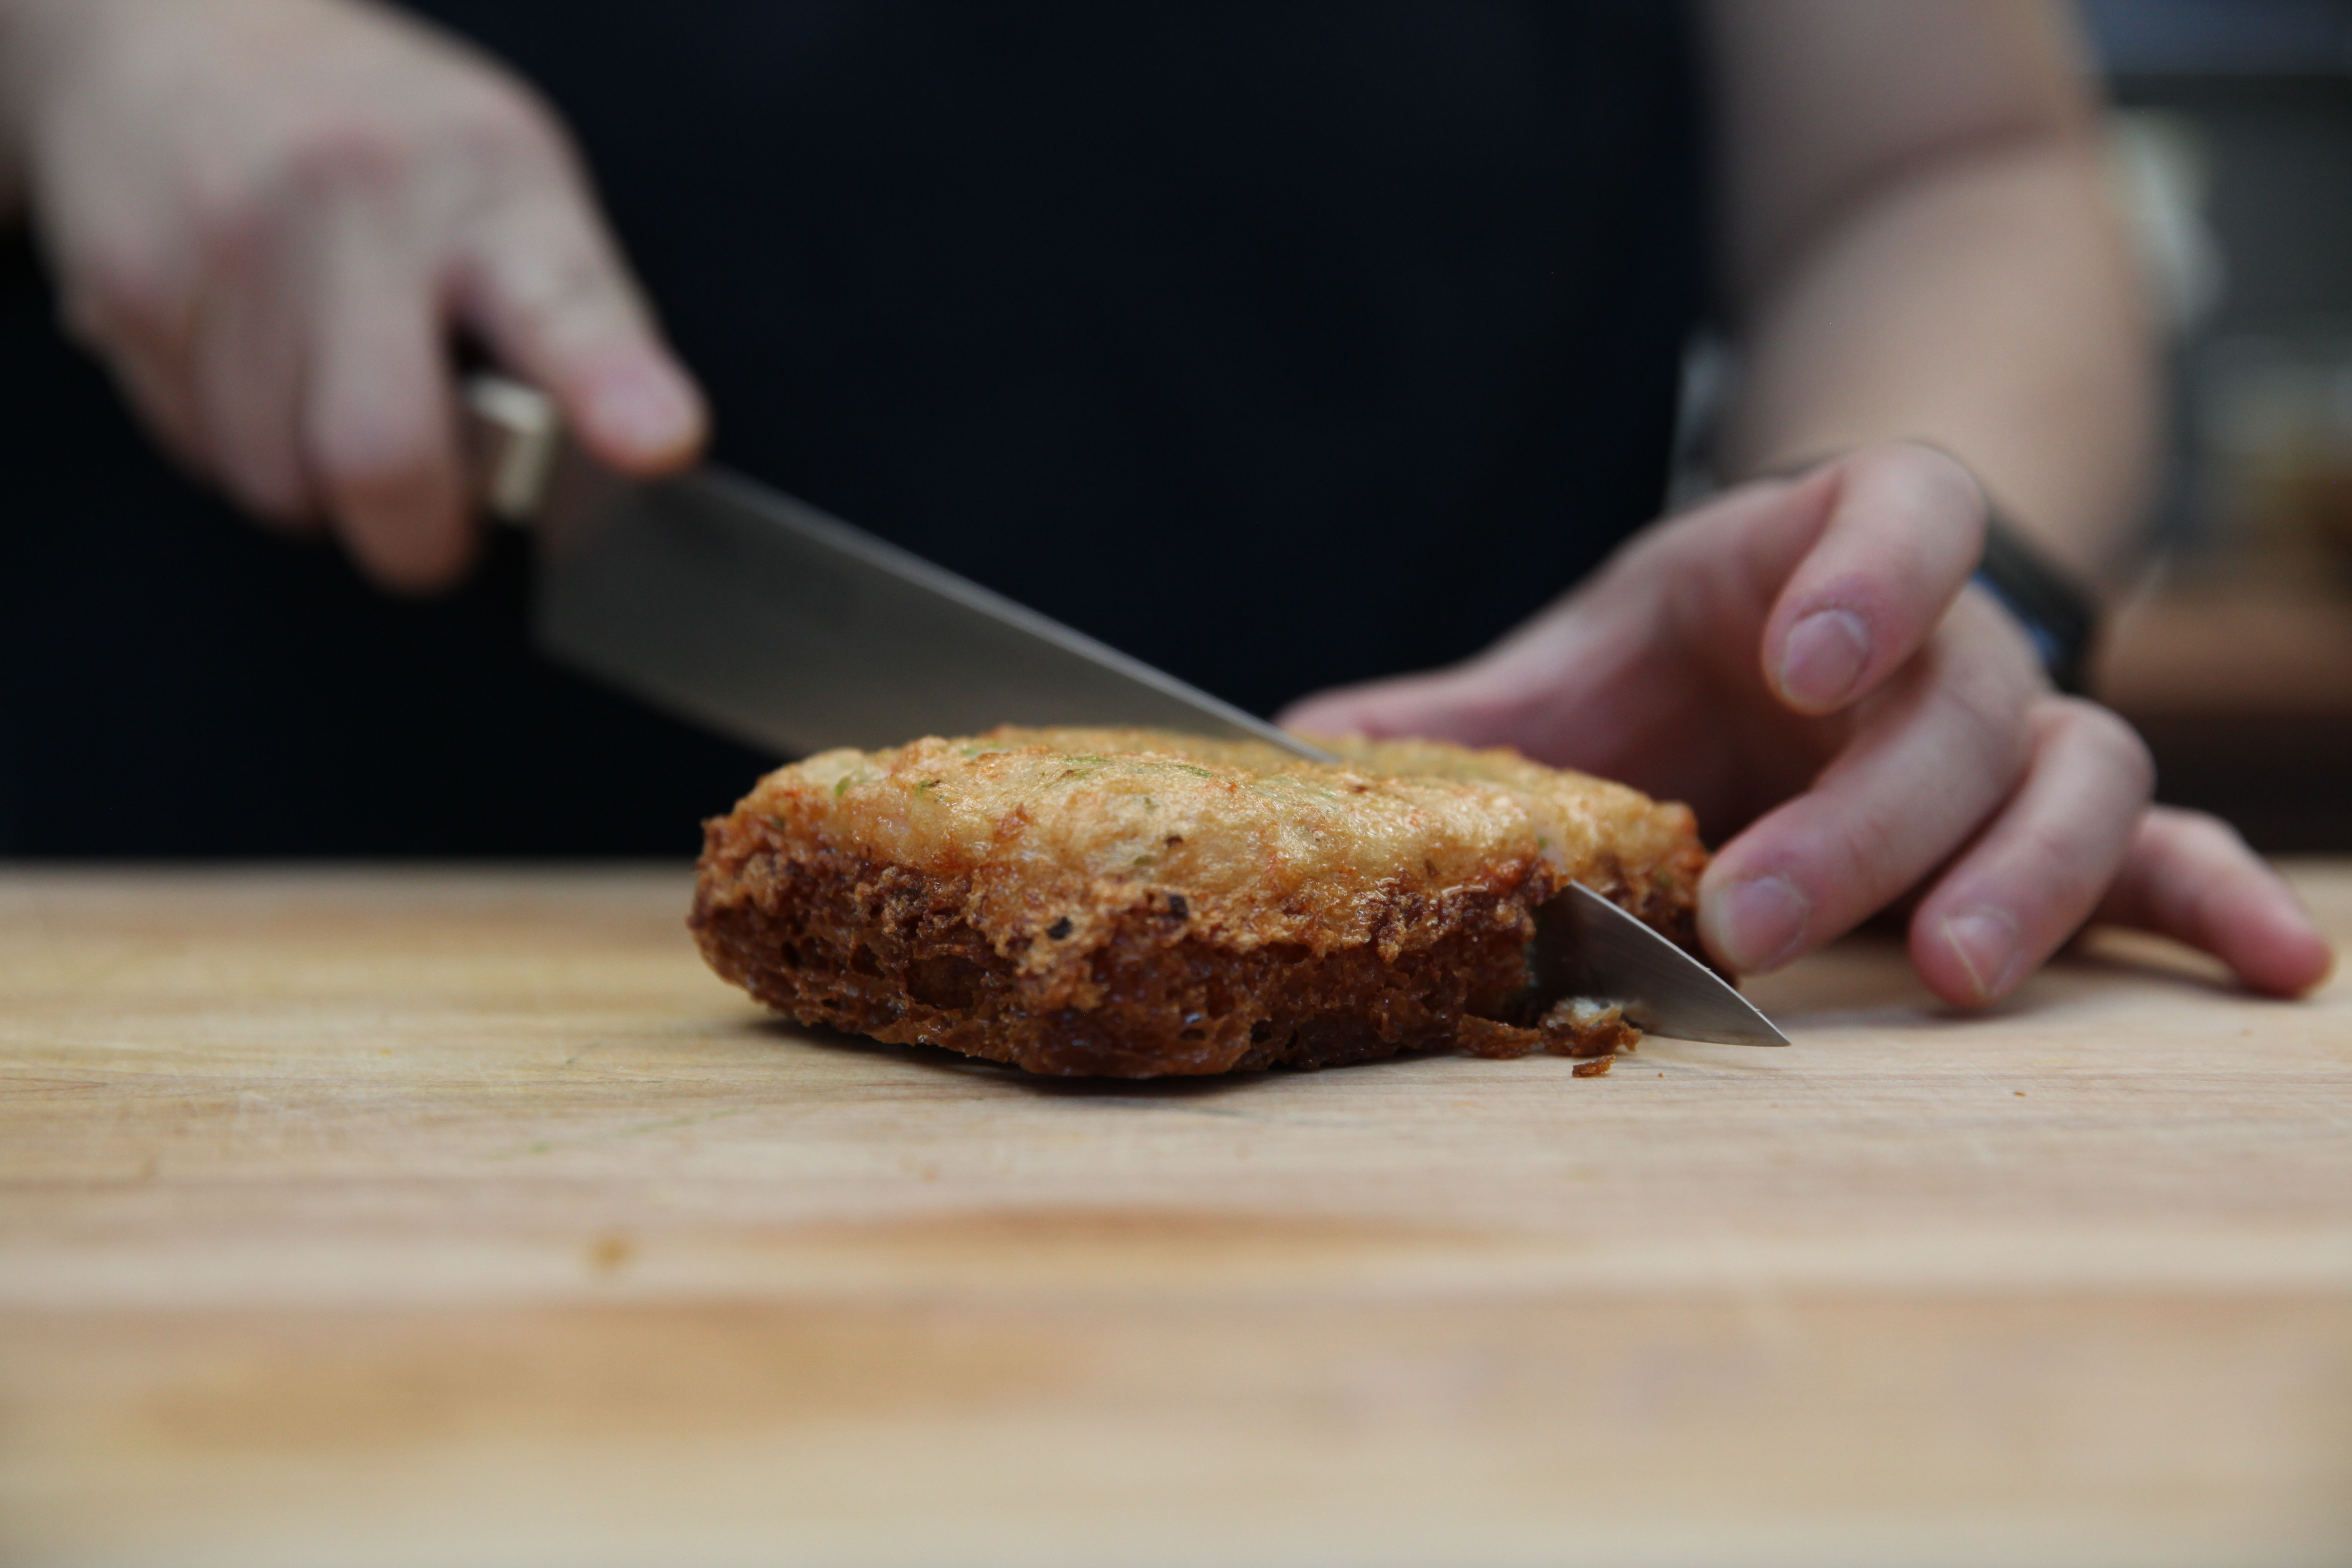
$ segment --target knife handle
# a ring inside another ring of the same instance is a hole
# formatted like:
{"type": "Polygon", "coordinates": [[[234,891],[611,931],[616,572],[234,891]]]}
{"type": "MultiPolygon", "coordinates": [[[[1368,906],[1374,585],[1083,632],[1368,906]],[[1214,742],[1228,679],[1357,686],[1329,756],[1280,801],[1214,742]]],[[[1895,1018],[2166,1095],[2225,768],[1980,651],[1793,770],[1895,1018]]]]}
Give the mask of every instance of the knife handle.
{"type": "Polygon", "coordinates": [[[543,504],[562,438],[562,419],[551,399],[532,387],[494,374],[478,373],[466,377],[462,390],[465,442],[471,495],[492,515],[515,524],[527,524],[538,516],[543,504]]]}

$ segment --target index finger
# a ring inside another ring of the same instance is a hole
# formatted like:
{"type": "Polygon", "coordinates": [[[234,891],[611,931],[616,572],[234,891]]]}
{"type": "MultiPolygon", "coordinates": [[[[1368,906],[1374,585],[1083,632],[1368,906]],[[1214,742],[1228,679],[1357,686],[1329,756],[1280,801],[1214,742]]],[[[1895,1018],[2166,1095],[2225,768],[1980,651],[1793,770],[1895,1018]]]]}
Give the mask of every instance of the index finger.
{"type": "Polygon", "coordinates": [[[1815,715],[1841,710],[1875,689],[1921,648],[1977,568],[1983,548],[1986,507],[1975,481],[1955,458],[1925,446],[1900,444],[1867,449],[1840,460],[1834,474],[1840,487],[1827,524],[1779,596],[1766,624],[1761,650],[1766,683],[1790,709],[1815,715]]]}
{"type": "Polygon", "coordinates": [[[652,474],[680,467],[693,458],[706,440],[708,419],[701,394],[667,348],[579,181],[565,174],[535,181],[501,202],[472,235],[458,281],[458,312],[507,367],[553,396],[584,446],[600,460],[625,472],[652,474]]]}

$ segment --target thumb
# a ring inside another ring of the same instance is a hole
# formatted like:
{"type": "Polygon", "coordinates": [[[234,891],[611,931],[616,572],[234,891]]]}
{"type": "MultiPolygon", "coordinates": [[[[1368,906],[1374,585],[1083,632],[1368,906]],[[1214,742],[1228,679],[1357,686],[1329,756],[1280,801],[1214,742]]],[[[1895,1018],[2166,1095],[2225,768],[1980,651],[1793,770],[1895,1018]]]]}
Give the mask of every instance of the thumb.
{"type": "Polygon", "coordinates": [[[1275,724],[1315,736],[1419,736],[1434,741],[1460,741],[1465,745],[1485,745],[1458,696],[1464,679],[1453,670],[1435,670],[1425,675],[1408,675],[1309,694],[1275,714],[1275,724]]]}
{"type": "Polygon", "coordinates": [[[1404,736],[1448,740],[1470,745],[1491,744],[1507,731],[1490,704],[1479,703],[1476,664],[1451,669],[1393,678],[1313,693],[1289,705],[1276,715],[1276,723],[1297,731],[1330,734],[1360,734],[1372,738],[1404,736]]]}
{"type": "Polygon", "coordinates": [[[1605,603],[1587,590],[1571,591],[1476,657],[1448,668],[1347,687],[1308,696],[1286,709],[1278,719],[1286,727],[1318,732],[1436,739],[1473,747],[1512,746],[1533,757],[1554,761],[1589,753],[1593,707],[1613,689],[1642,690],[1652,685],[1648,647],[1625,623],[1641,620],[1656,596],[1636,585],[1605,603]]]}

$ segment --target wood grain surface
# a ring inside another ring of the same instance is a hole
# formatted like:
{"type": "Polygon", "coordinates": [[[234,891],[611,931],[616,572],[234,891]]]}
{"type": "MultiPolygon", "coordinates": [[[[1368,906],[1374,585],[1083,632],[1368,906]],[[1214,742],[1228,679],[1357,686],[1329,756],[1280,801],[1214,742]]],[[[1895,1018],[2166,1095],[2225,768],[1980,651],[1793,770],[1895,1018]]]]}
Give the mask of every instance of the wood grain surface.
{"type": "MultiPolygon", "coordinates": [[[[2246,999],[2178,955],[2106,938],[1982,1020],[1936,1009],[1885,940],[1854,942],[1757,988],[1798,1042],[1785,1052],[1651,1041],[1602,1079],[1573,1079],[1567,1061],[1448,1059],[1156,1086],[1052,1083],[925,1052],[815,1037],[770,1021],[705,972],[681,929],[688,878],[666,869],[12,871],[0,878],[0,1554],[7,1564],[2338,1564],[2352,1561],[2352,985],[2294,1005],[2246,999]]],[[[2352,937],[2352,868],[2306,864],[2296,874],[2339,938],[2352,937]]]]}

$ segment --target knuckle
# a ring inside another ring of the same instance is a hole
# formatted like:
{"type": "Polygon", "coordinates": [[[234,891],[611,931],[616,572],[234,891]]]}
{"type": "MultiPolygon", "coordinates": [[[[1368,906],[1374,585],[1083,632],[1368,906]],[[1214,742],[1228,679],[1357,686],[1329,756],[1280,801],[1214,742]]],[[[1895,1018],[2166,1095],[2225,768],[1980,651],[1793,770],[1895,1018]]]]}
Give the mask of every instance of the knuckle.
{"type": "Polygon", "coordinates": [[[202,173],[189,183],[186,211],[198,251],[212,268],[238,268],[251,265],[263,252],[276,226],[286,187],[278,172],[289,152],[283,150],[268,161],[233,169],[215,169],[202,173]]]}
{"type": "MultiPolygon", "coordinates": [[[[1867,902],[1874,905],[1895,893],[1908,880],[1913,855],[1904,825],[1896,814],[1882,811],[1858,811],[1847,817],[1834,843],[1838,866],[1832,885],[1863,890],[1867,902]]],[[[1829,889],[1816,894],[1825,902],[1829,889]]]]}
{"type": "Polygon", "coordinates": [[[191,183],[189,210],[205,253],[217,262],[244,263],[272,243],[286,225],[311,215],[331,199],[383,200],[401,191],[429,155],[429,135],[400,118],[357,107],[311,115],[259,142],[253,153],[200,172],[191,183]]]}
{"type": "Polygon", "coordinates": [[[313,458],[322,481],[335,495],[347,500],[404,495],[431,487],[438,471],[442,456],[436,443],[416,424],[369,411],[333,416],[321,422],[313,437],[313,458]]]}
{"type": "Polygon", "coordinates": [[[1976,661],[1958,659],[1949,661],[1941,697],[1953,711],[1969,759],[1986,773],[2007,781],[2023,770],[2031,755],[2032,734],[2020,690],[2001,671],[1976,661]]]}
{"type": "Polygon", "coordinates": [[[1881,460],[1886,464],[1894,479],[1922,510],[1932,510],[1937,515],[1974,522],[1980,530],[1985,508],[1984,495],[1975,476],[1958,458],[1939,447],[1914,441],[1890,443],[1883,451],[1881,460]]]}
{"type": "Polygon", "coordinates": [[[73,259],[60,308],[68,329],[78,339],[96,346],[116,345],[123,342],[175,342],[184,335],[193,312],[194,291],[181,272],[150,248],[116,244],[92,247],[73,259]]]}
{"type": "Polygon", "coordinates": [[[2128,781],[2134,792],[2144,800],[2153,790],[2157,774],[2154,756],[2141,734],[2119,714],[2097,703],[2080,698],[2053,697],[2045,699],[2036,719],[2055,735],[2084,749],[2115,775],[2128,781]]]}
{"type": "Polygon", "coordinates": [[[440,131],[455,151],[490,167],[530,166],[558,158],[564,142],[551,112],[527,91],[500,83],[467,95],[440,119],[440,131]]]}
{"type": "Polygon", "coordinates": [[[1958,458],[1939,448],[1917,442],[1891,442],[1864,449],[1854,458],[1853,481],[1925,558],[1940,566],[1948,557],[1961,557],[1972,564],[1983,545],[1988,510],[1983,491],[1974,476],[1958,458]]]}
{"type": "Polygon", "coordinates": [[[1411,694],[1427,703],[1430,710],[1445,714],[1449,723],[1467,734],[1501,737],[1538,731],[1547,715],[1543,691],[1494,684],[1473,685],[1466,681],[1452,691],[1438,683],[1411,694]]]}
{"type": "Polygon", "coordinates": [[[605,274],[594,257],[579,250],[568,249],[541,256],[539,265],[522,275],[520,303],[542,328],[573,321],[583,306],[600,302],[604,290],[605,274]]]}
{"type": "Polygon", "coordinates": [[[551,188],[568,191],[580,187],[567,141],[552,113],[527,93],[498,82],[454,97],[438,109],[433,121],[434,154],[452,175],[440,188],[450,202],[448,219],[458,233],[495,233],[551,188]]]}
{"type": "Polygon", "coordinates": [[[396,503],[427,492],[430,488],[430,465],[415,457],[391,453],[321,455],[320,474],[322,486],[344,507],[368,508],[396,503]]]}
{"type": "Polygon", "coordinates": [[[1740,867],[1741,874],[1768,868],[1797,888],[1812,907],[1818,936],[1880,907],[1913,883],[1925,869],[1916,818],[1905,803],[1879,792],[1864,792],[1798,802],[1776,836],[1780,846],[1766,867],[1740,867]]]}
{"type": "Polygon", "coordinates": [[[444,515],[424,497],[346,500],[336,510],[339,531],[370,575],[385,587],[404,593],[428,593],[446,586],[460,574],[472,547],[472,535],[454,515],[444,515]]]}
{"type": "Polygon", "coordinates": [[[2131,782],[2134,794],[2143,802],[2153,794],[2157,777],[2156,760],[2145,739],[2126,721],[2107,709],[2090,705],[2088,721],[2113,763],[2124,771],[2131,782]]]}
{"type": "Polygon", "coordinates": [[[579,247],[544,251],[507,277],[509,311],[521,335],[551,356],[572,360],[610,341],[621,329],[627,309],[610,272],[594,253],[579,247]]]}
{"type": "Polygon", "coordinates": [[[2236,827],[2220,816],[2205,811],[2169,807],[2164,815],[2164,826],[2176,846],[2187,850],[2208,855],[2234,855],[2242,852],[2251,855],[2236,827]]]}
{"type": "Polygon", "coordinates": [[[2200,809],[2170,806],[2166,813],[2177,832],[2209,837],[2236,837],[2236,829],[2219,816],[2200,809]]]}
{"type": "Polygon", "coordinates": [[[358,118],[323,122],[285,150],[280,163],[265,184],[309,198],[321,194],[382,191],[395,186],[418,154],[412,137],[402,128],[369,119],[358,118]]]}
{"type": "Polygon", "coordinates": [[[2046,816],[2023,823],[2003,857],[2014,868],[2018,886],[2030,889],[2041,904],[2074,919],[2097,899],[2112,879],[2128,847],[2127,836],[2119,838],[2111,832],[2110,819],[2103,813],[2092,817],[2078,812],[2063,816],[2046,816]]]}
{"type": "Polygon", "coordinates": [[[251,453],[238,455],[226,464],[231,490],[245,508],[266,521],[289,522],[299,517],[307,505],[298,474],[290,466],[268,455],[251,453]]]}

